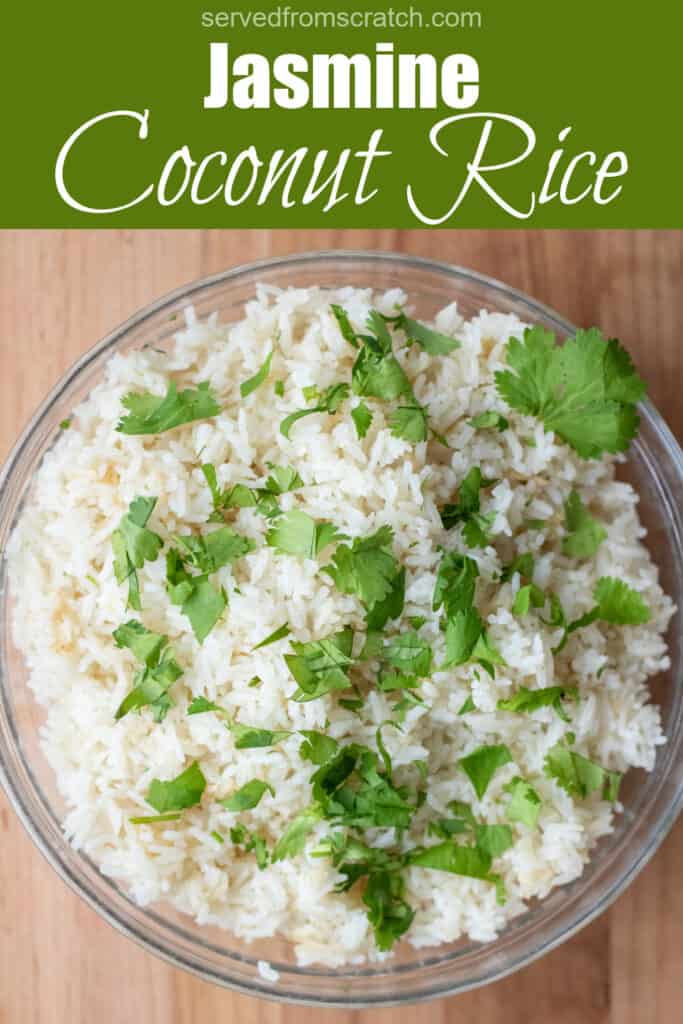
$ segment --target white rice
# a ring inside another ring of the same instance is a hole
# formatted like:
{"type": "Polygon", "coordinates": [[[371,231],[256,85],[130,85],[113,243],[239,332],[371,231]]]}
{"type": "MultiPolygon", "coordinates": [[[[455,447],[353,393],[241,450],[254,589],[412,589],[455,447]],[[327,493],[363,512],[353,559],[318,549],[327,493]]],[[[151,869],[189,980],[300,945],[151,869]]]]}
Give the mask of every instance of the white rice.
{"type": "MultiPolygon", "coordinates": [[[[448,801],[466,800],[480,821],[505,823],[504,786],[517,774],[529,779],[544,801],[537,829],[514,824],[514,845],[495,862],[509,896],[499,907],[492,884],[415,867],[406,872],[406,898],[417,912],[406,941],[418,948],[459,939],[490,940],[531,900],[580,875],[597,840],[612,830],[615,808],[597,796],[575,801],[543,772],[544,755],[568,729],[548,707],[530,715],[496,712],[496,702],[521,687],[578,684],[582,702],[571,710],[577,750],[611,769],[652,768],[662,736],[659,709],[649,703],[648,678],[669,666],[663,635],[673,609],[645,547],[633,488],[615,479],[614,460],[583,461],[535,420],[509,411],[497,396],[492,374],[504,365],[506,341],[524,328],[515,316],[484,312],[465,322],[453,304],[436,316],[437,329],[460,338],[463,346],[448,357],[432,357],[415,346],[397,352],[418,397],[454,450],[395,439],[386,424],[390,405],[370,400],[375,417],[365,440],[358,440],[346,402],[337,416],[314,415],[297,422],[288,441],[277,430],[284,415],[305,405],[301,387],[349,380],[354,354],[329,311],[330,302],[342,304],[359,330],[372,306],[387,314],[408,302],[402,291],[263,289],[238,323],[197,322],[191,309],[168,355],[149,349],[112,357],[102,382],[74,412],[72,423],[45,458],[9,549],[17,643],[28,661],[31,688],[47,713],[41,740],[69,810],[63,825],[72,842],[129,889],[136,902],[168,901],[200,922],[220,925],[247,941],[277,933],[292,941],[300,965],[380,960],[358,891],[334,893],[339,876],[327,859],[311,857],[310,848],[331,829],[321,822],[302,856],[258,870],[254,858],[212,838],[240,821],[273,842],[310,799],[311,764],[301,760],[297,734],[270,748],[237,750],[217,715],[186,716],[189,699],[202,695],[252,725],[276,729],[315,729],[374,748],[375,729],[390,716],[395,697],[372,689],[360,717],[340,707],[334,694],[304,704],[289,700],[296,686],[283,661],[289,639],[252,653],[253,646],[288,619],[294,639],[312,641],[350,624],[362,631],[364,611],[356,597],[340,594],[317,562],[281,555],[262,543],[266,522],[251,509],[239,510],[230,524],[257,541],[257,549],[214,577],[231,592],[229,610],[201,647],[166,594],[163,557],[139,571],[145,626],[168,636],[185,674],[171,689],[176,705],[160,725],[145,711],[114,721],[114,711],[131,687],[136,660],[114,644],[111,632],[131,615],[112,567],[111,536],[137,494],[159,496],[150,527],[165,538],[206,523],[212,504],[199,464],[215,463],[220,485],[265,480],[267,462],[295,466],[307,486],[280,499],[284,509],[298,507],[356,537],[389,523],[395,534],[394,552],[408,568],[405,615],[423,615],[438,665],[445,645],[431,602],[441,547],[462,550],[461,527],[445,533],[438,514],[473,464],[499,483],[485,494],[482,512],[494,512],[493,545],[470,553],[480,563],[480,610],[505,661],[493,680],[470,665],[432,675],[421,688],[427,705],[409,711],[402,733],[388,728],[382,734],[396,766],[429,760],[427,812],[418,816],[409,839],[424,842],[426,817],[448,816],[448,801]],[[572,619],[589,609],[595,582],[603,575],[617,576],[640,591],[652,614],[646,626],[616,628],[597,623],[576,632],[560,656],[551,653],[560,635],[533,614],[518,619],[509,610],[520,582],[491,583],[514,552],[536,554],[536,583],[557,593],[572,619]],[[116,431],[122,396],[134,389],[163,393],[171,376],[181,388],[208,380],[224,411],[218,417],[151,437],[124,436],[116,431]],[[153,813],[144,799],[152,778],[171,779],[197,758],[208,783],[201,805],[164,825],[132,825],[129,817],[153,813]],[[563,504],[573,487],[609,533],[593,559],[579,562],[562,556],[563,504]],[[507,743],[515,761],[499,769],[481,801],[456,761],[483,743],[507,743]],[[255,776],[271,783],[277,794],[238,816],[216,803],[255,776]],[[269,381],[244,400],[238,383],[255,373],[277,339],[269,381]],[[472,429],[467,419],[490,408],[505,413],[511,428],[503,432],[472,429]],[[471,690],[478,711],[463,717],[456,714],[471,690]],[[543,530],[524,528],[531,518],[547,520],[543,530]],[[275,379],[285,381],[282,398],[272,391],[275,379]]],[[[372,834],[373,844],[392,845],[391,830],[372,834]]]]}

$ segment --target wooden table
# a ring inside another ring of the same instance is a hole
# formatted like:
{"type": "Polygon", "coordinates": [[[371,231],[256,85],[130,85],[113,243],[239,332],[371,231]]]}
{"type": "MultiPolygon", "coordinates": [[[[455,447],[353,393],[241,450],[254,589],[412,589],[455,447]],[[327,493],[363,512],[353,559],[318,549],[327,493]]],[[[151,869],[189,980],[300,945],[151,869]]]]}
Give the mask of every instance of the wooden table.
{"type": "MultiPolygon", "coordinates": [[[[45,392],[80,353],[140,306],[191,279],[249,260],[296,251],[330,248],[399,250],[454,262],[487,272],[529,292],[582,325],[599,324],[605,332],[619,336],[635,356],[657,405],[683,440],[683,232],[377,231],[213,232],[209,231],[0,232],[0,460],[45,392]]],[[[270,1004],[223,991],[163,964],[115,932],[61,883],[38,854],[4,800],[0,799],[0,1024],[127,1024],[138,1020],[150,1024],[318,1024],[402,1023],[428,1017],[435,1024],[595,1024],[671,1024],[683,1020],[683,819],[676,826],[653,861],[613,908],[572,940],[515,976],[473,993],[418,1008],[366,1012],[320,1011],[270,1004]]]]}

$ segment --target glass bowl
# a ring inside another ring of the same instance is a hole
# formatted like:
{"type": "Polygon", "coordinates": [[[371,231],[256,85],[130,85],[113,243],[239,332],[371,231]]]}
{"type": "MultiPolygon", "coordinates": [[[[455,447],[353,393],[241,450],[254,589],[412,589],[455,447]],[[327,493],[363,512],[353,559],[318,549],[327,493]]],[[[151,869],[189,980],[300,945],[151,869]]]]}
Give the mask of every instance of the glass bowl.
{"type": "MultiPolygon", "coordinates": [[[[201,926],[163,904],[140,908],[114,880],[103,876],[93,862],[68,844],[59,825],[64,809],[52,774],[39,747],[38,732],[43,715],[27,687],[27,671],[10,635],[10,599],[4,558],[0,564],[0,780],[29,834],[61,878],[113,926],[161,958],[204,979],[254,995],[321,1006],[372,1006],[396,1004],[456,993],[499,979],[559,945],[604,910],[648,862],[672,825],[683,801],[683,722],[681,674],[681,616],[675,616],[670,632],[672,670],[652,682],[653,696],[662,708],[667,744],[659,749],[654,772],[631,770],[623,789],[624,813],[617,817],[615,833],[601,840],[581,878],[529,906],[493,944],[465,941],[417,951],[402,943],[395,958],[385,964],[337,969],[297,967],[290,944],[277,938],[246,943],[217,928],[201,926]],[[277,981],[267,980],[259,971],[258,960],[266,960],[280,974],[277,981]]],[[[524,320],[555,330],[560,338],[574,332],[572,326],[542,304],[488,277],[445,264],[385,253],[337,252],[270,260],[226,272],[182,288],[142,310],[87,352],[52,390],[20,437],[0,476],[0,550],[4,549],[40,460],[58,435],[60,423],[100,379],[104,363],[114,353],[150,343],[161,348],[171,340],[175,317],[190,302],[201,316],[217,311],[223,321],[236,320],[258,281],[280,286],[343,285],[404,288],[423,320],[455,299],[466,316],[484,308],[515,312],[524,320]]],[[[682,602],[683,576],[681,507],[683,503],[683,452],[655,409],[646,402],[641,406],[642,428],[623,471],[638,489],[649,548],[661,569],[662,584],[678,605],[682,602]]]]}

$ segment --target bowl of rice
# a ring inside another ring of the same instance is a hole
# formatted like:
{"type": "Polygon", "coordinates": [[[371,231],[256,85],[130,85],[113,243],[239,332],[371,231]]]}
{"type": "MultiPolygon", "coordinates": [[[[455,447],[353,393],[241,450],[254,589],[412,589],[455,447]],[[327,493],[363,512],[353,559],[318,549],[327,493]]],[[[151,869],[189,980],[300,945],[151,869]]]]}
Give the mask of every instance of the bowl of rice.
{"type": "Polygon", "coordinates": [[[30,836],[61,877],[106,920],[154,954],[203,978],[250,994],[317,1005],[382,1006],[453,994],[501,978],[558,945],[604,910],[647,863],[675,820],[683,798],[681,633],[683,456],[623,347],[594,328],[579,330],[539,303],[494,280],[460,268],[392,254],[339,252],[269,260],[191,284],[142,310],[83,356],[47,397],[16,444],[0,477],[0,779],[30,836]]]}

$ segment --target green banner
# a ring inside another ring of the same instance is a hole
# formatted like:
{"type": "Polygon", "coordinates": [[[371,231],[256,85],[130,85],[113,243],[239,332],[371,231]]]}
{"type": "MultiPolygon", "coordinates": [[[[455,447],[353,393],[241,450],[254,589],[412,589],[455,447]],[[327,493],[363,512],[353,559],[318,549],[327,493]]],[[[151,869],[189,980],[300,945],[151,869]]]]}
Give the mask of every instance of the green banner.
{"type": "Polygon", "coordinates": [[[611,0],[459,2],[455,0],[386,4],[244,1],[228,4],[133,2],[99,5],[73,0],[65,4],[13,5],[4,12],[3,97],[4,148],[0,227],[682,227],[680,100],[681,7],[676,4],[628,5],[611,0]]]}

